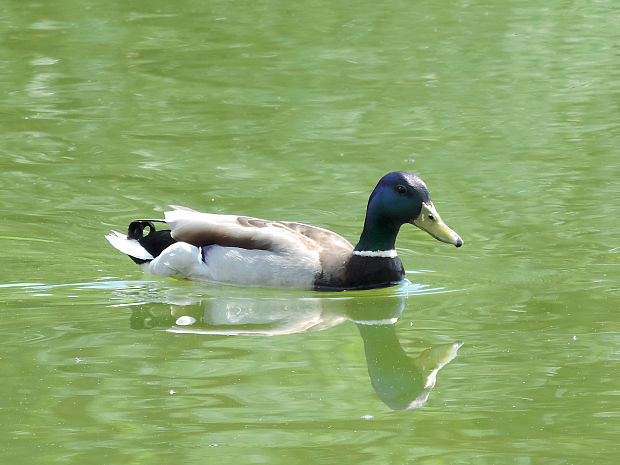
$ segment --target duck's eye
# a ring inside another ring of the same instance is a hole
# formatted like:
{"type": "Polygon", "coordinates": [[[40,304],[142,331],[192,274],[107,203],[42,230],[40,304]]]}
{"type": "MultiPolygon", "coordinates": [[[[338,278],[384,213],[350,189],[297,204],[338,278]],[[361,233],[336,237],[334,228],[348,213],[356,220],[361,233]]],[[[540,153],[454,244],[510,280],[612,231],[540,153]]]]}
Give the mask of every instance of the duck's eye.
{"type": "Polygon", "coordinates": [[[404,194],[407,192],[407,188],[403,185],[396,185],[395,188],[396,192],[400,194],[404,194]]]}
{"type": "Polygon", "coordinates": [[[430,214],[428,216],[429,220],[434,221],[435,221],[435,219],[434,215],[430,214]]]}

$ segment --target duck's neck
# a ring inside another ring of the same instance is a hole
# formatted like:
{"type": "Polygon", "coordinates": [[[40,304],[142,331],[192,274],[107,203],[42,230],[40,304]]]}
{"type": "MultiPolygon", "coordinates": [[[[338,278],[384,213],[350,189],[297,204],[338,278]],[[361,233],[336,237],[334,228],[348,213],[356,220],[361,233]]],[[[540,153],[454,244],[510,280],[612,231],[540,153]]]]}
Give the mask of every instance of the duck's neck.
{"type": "Polygon", "coordinates": [[[401,225],[391,222],[383,220],[370,212],[367,212],[363,230],[358,243],[355,247],[355,251],[388,251],[395,249],[395,241],[401,225]]]}

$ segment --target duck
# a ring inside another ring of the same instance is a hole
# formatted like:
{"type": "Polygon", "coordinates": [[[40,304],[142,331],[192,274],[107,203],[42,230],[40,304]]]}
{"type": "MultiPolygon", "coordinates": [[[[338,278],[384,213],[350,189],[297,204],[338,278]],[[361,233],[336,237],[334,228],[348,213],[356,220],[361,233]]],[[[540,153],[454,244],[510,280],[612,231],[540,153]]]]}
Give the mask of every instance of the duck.
{"type": "Polygon", "coordinates": [[[164,219],[140,219],[130,222],[127,235],[114,230],[105,237],[112,246],[128,256],[148,274],[231,285],[279,288],[299,288],[319,290],[361,290],[391,286],[405,283],[405,270],[395,248],[395,241],[402,225],[411,224],[426,232],[439,241],[461,247],[464,240],[443,222],[431,200],[428,188],[422,179],[415,174],[403,171],[394,171],[381,178],[368,199],[364,224],[359,240],[355,246],[342,236],[327,229],[298,222],[274,221],[251,217],[225,214],[204,213],[182,206],[170,205],[171,210],[164,212],[164,219]],[[158,230],[155,223],[166,225],[158,230]]]}

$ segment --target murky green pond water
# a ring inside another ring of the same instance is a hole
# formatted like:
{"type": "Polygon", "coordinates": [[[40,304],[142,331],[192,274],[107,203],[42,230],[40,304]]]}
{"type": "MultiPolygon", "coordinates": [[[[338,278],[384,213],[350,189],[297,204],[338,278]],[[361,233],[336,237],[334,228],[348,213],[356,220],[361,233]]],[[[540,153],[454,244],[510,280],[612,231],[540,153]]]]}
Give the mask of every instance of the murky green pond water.
{"type": "Polygon", "coordinates": [[[0,331],[0,456],[3,463],[360,464],[602,464],[617,461],[620,426],[619,392],[620,214],[620,20],[616,2],[441,2],[417,4],[396,0],[383,3],[256,1],[102,2],[65,0],[53,2],[3,2],[0,6],[0,244],[2,248],[0,331]],[[380,176],[392,170],[411,170],[425,179],[441,215],[466,241],[461,249],[440,244],[414,228],[404,228],[396,243],[411,284],[383,290],[340,293],[237,288],[148,277],[106,243],[103,235],[137,217],[157,217],[169,203],[203,210],[305,222],[333,229],[356,242],[369,193],[380,176]]]}

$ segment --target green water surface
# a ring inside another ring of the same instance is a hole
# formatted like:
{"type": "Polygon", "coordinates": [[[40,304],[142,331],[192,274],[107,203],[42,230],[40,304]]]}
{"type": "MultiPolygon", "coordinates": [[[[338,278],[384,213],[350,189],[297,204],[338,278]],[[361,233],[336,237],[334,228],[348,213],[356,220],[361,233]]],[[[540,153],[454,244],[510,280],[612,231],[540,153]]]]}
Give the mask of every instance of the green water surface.
{"type": "Polygon", "coordinates": [[[7,0],[0,3],[0,354],[0,462],[8,464],[593,464],[617,463],[620,430],[620,326],[620,16],[617,1],[580,1],[331,2],[240,1],[208,0],[105,2],[66,0],[32,2],[7,0]],[[111,229],[123,230],[133,218],[159,217],[168,204],[186,205],[195,209],[309,223],[335,230],[353,242],[359,238],[368,194],[382,175],[395,169],[416,172],[426,181],[439,213],[466,242],[461,249],[442,244],[413,227],[404,227],[396,244],[410,283],[389,289],[338,293],[238,288],[147,277],[102,238],[111,229]]]}

